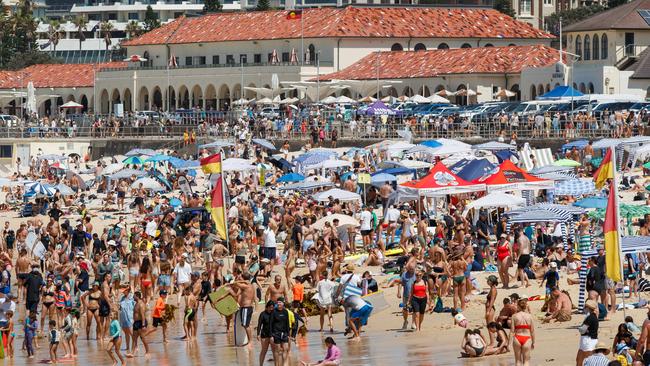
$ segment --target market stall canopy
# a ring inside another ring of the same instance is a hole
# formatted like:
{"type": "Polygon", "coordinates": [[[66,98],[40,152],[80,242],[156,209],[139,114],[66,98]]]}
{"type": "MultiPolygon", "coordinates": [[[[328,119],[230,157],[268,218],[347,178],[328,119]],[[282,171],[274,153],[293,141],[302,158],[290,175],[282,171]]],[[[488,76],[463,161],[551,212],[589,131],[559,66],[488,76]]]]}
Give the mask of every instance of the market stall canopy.
{"type": "Polygon", "coordinates": [[[561,85],[556,87],[552,90],[536,98],[541,100],[546,99],[556,99],[576,97],[580,97],[584,96],[584,94],[576,90],[570,86],[563,86],[561,85]]]}
{"type": "Polygon", "coordinates": [[[485,185],[481,183],[471,183],[457,176],[452,172],[441,162],[437,162],[426,176],[419,180],[402,183],[401,186],[417,189],[422,194],[426,196],[431,196],[453,194],[485,190],[485,185]]]}
{"type": "Polygon", "coordinates": [[[510,208],[514,207],[523,206],[526,204],[526,200],[524,198],[500,192],[492,192],[492,193],[471,202],[467,205],[463,213],[463,217],[468,213],[470,209],[494,208],[499,207],[506,207],[510,208]]]}
{"type": "Polygon", "coordinates": [[[362,111],[362,114],[373,116],[383,115],[394,116],[398,114],[398,111],[392,109],[387,106],[381,101],[377,101],[372,103],[368,108],[362,111]]]}
{"type": "Polygon", "coordinates": [[[319,202],[328,202],[331,196],[332,199],[337,199],[340,201],[354,201],[361,200],[361,196],[359,194],[337,188],[333,188],[326,191],[319,192],[313,195],[313,199],[319,202]]]}
{"type": "Polygon", "coordinates": [[[472,181],[475,183],[483,183],[487,186],[488,192],[499,191],[529,190],[551,188],[553,187],[553,182],[545,179],[538,178],[526,172],[512,163],[510,160],[506,160],[495,169],[495,173],[486,178],[485,176],[472,181]]]}
{"type": "Polygon", "coordinates": [[[475,159],[471,160],[463,159],[450,167],[450,170],[466,181],[473,181],[479,179],[483,177],[487,177],[495,173],[497,166],[493,164],[486,159],[475,159]]]}
{"type": "Polygon", "coordinates": [[[73,101],[70,101],[60,106],[61,109],[74,109],[83,108],[84,106],[80,104],[73,101]]]}

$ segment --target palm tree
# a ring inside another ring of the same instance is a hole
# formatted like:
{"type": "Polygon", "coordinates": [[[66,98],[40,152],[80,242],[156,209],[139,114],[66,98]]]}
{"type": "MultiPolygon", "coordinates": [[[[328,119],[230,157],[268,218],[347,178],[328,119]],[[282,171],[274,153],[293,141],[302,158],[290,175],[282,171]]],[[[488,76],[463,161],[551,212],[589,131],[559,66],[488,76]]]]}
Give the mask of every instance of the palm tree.
{"type": "Polygon", "coordinates": [[[77,27],[77,31],[79,39],[79,49],[81,52],[82,46],[82,42],[86,40],[86,37],[84,33],[86,30],[88,22],[86,18],[83,16],[78,16],[73,20],[73,24],[77,27]]]}
{"type": "Polygon", "coordinates": [[[126,32],[128,38],[131,38],[139,36],[142,32],[142,27],[141,27],[139,22],[135,20],[133,20],[128,23],[127,24],[125,28],[125,34],[126,32]]]}
{"type": "Polygon", "coordinates": [[[53,47],[53,51],[56,52],[56,48],[60,39],[60,28],[61,26],[59,21],[57,20],[51,20],[49,26],[48,36],[50,42],[53,47]]]}
{"type": "Polygon", "coordinates": [[[104,39],[106,46],[106,51],[108,51],[108,49],[112,42],[111,39],[111,31],[112,31],[114,27],[112,23],[108,21],[103,21],[100,25],[100,32],[104,34],[104,39]]]}

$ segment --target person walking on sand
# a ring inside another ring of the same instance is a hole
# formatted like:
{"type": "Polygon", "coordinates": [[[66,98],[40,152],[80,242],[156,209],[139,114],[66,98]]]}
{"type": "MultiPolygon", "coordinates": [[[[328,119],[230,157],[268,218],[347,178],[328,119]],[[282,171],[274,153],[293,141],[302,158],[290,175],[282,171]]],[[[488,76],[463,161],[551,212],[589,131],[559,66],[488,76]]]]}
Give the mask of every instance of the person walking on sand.
{"type": "Polygon", "coordinates": [[[515,366],[526,366],[530,365],[531,353],[535,345],[535,334],[533,318],[531,314],[527,312],[528,305],[527,303],[527,299],[519,299],[517,303],[518,310],[519,311],[512,316],[512,321],[513,327],[512,331],[513,335],[513,346],[515,358],[515,366]]]}
{"type": "Polygon", "coordinates": [[[120,323],[118,319],[118,314],[116,310],[111,313],[111,322],[109,326],[109,330],[110,340],[106,348],[106,351],[111,358],[113,362],[113,366],[118,365],[117,360],[118,358],[123,366],[125,364],[125,360],[121,353],[121,328],[120,323]],[[113,354],[113,350],[117,358],[113,354]]]}
{"type": "Polygon", "coordinates": [[[518,236],[516,235],[519,246],[517,266],[517,276],[521,283],[521,287],[528,287],[530,286],[527,274],[526,274],[525,270],[528,266],[530,262],[531,244],[529,239],[525,234],[523,230],[519,230],[518,236]]]}
{"type": "Polygon", "coordinates": [[[585,358],[589,357],[592,354],[598,343],[598,332],[599,326],[597,314],[598,304],[595,300],[588,300],[585,304],[585,308],[588,312],[588,314],[581,325],[578,329],[581,335],[579,349],[576,356],[576,366],[582,366],[585,358]]]}

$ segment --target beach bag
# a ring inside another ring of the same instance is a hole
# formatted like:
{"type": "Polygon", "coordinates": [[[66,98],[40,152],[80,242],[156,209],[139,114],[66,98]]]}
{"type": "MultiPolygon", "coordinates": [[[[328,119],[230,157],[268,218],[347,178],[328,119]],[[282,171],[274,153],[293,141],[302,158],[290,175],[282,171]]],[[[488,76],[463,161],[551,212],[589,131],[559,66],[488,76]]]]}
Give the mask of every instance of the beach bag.
{"type": "Polygon", "coordinates": [[[437,313],[442,313],[444,310],[442,299],[440,297],[436,297],[434,306],[433,311],[437,313]]]}

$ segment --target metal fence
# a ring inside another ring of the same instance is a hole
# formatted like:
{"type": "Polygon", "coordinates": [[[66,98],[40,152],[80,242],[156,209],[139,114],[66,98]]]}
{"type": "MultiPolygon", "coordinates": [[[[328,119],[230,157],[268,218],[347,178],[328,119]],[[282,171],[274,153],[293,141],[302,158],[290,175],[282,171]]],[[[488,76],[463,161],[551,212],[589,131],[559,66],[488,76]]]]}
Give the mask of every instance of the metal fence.
{"type": "Polygon", "coordinates": [[[247,129],[253,137],[258,137],[281,140],[304,140],[331,141],[336,129],[336,138],[342,140],[387,139],[401,137],[403,130],[409,130],[415,139],[427,139],[446,138],[467,139],[472,138],[501,139],[507,142],[520,139],[590,139],[608,137],[619,137],[643,135],[648,133],[647,124],[638,125],[622,123],[613,125],[609,120],[597,120],[588,124],[566,122],[538,125],[525,121],[515,125],[493,121],[469,122],[465,119],[454,122],[445,122],[441,120],[391,118],[387,119],[358,117],[351,120],[344,120],[323,112],[317,119],[309,117],[288,119],[281,118],[249,120],[241,119],[227,114],[213,117],[187,116],[179,120],[169,120],[147,121],[126,118],[120,119],[109,116],[98,116],[103,122],[98,126],[94,119],[86,115],[73,125],[69,121],[65,126],[51,127],[33,125],[21,126],[0,126],[0,138],[96,138],[100,139],[131,138],[152,138],[169,139],[182,138],[185,132],[198,138],[227,138],[238,137],[242,130],[247,129]]]}

